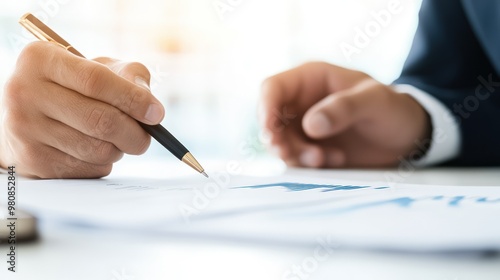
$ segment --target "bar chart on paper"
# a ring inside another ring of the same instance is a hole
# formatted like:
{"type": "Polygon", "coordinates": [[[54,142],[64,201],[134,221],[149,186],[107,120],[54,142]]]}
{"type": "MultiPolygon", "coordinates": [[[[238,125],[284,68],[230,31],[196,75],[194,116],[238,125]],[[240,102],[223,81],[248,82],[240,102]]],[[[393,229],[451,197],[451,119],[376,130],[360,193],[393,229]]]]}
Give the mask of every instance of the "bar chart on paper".
{"type": "Polygon", "coordinates": [[[205,213],[206,225],[213,224],[215,220],[220,220],[217,226],[225,232],[234,232],[233,236],[246,235],[250,237],[260,236],[273,237],[277,240],[304,243],[323,238],[334,240],[340,246],[380,249],[421,251],[488,250],[500,250],[500,226],[497,221],[500,216],[500,189],[487,187],[407,186],[391,187],[382,185],[370,186],[359,184],[337,184],[284,182],[278,183],[242,186],[234,188],[245,192],[237,194],[254,202],[246,206],[240,205],[239,210],[205,213]]]}
{"type": "Polygon", "coordinates": [[[271,178],[233,177],[230,184],[224,185],[194,180],[162,180],[126,179],[98,180],[30,181],[24,183],[23,207],[39,214],[40,218],[104,228],[108,227],[135,230],[139,227],[163,234],[181,234],[198,238],[215,238],[306,245],[313,245],[319,239],[328,239],[340,246],[395,250],[423,251],[484,250],[500,250],[500,187],[463,187],[411,185],[390,186],[382,184],[371,184],[303,177],[282,176],[271,178]]]}
{"type": "MultiPolygon", "coordinates": [[[[416,204],[428,202],[434,202],[435,205],[441,205],[445,207],[458,207],[477,204],[497,204],[500,208],[500,195],[491,197],[486,196],[468,195],[443,195],[406,196],[393,198],[347,206],[343,208],[338,208],[328,209],[323,212],[305,213],[304,214],[318,217],[325,215],[345,214],[356,211],[369,210],[374,208],[393,205],[402,208],[416,207],[416,204]]],[[[293,183],[280,183],[242,187],[240,188],[257,189],[282,187],[289,191],[296,192],[311,190],[317,190],[321,192],[329,192],[370,189],[381,190],[390,189],[390,187],[384,186],[378,187],[343,185],[327,185],[315,184],[293,183]]]]}

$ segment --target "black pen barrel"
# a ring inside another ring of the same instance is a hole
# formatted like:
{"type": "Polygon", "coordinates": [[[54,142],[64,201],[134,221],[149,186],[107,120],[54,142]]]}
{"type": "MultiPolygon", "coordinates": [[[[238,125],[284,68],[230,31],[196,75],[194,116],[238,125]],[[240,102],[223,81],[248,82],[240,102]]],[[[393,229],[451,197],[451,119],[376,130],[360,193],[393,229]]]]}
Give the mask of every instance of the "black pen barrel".
{"type": "Polygon", "coordinates": [[[149,125],[139,122],[142,128],[167,149],[175,156],[180,160],[189,152],[168,130],[161,125],[149,125]]]}

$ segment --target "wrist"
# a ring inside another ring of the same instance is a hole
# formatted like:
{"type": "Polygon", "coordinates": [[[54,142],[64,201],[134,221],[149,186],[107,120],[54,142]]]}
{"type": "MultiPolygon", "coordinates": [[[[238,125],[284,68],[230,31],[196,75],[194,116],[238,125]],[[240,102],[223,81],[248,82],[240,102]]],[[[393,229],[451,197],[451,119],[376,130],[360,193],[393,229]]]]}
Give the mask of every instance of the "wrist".
{"type": "MultiPolygon", "coordinates": [[[[408,95],[415,99],[425,111],[430,119],[429,132],[430,136],[417,143],[418,151],[426,151],[423,158],[415,162],[416,166],[427,166],[441,163],[454,158],[459,154],[461,147],[460,127],[454,118],[452,111],[439,100],[431,94],[411,85],[401,84],[391,85],[394,90],[402,95],[408,95]]],[[[411,160],[415,152],[409,156],[411,160]]]]}
{"type": "Polygon", "coordinates": [[[409,146],[405,154],[405,158],[409,158],[411,160],[419,160],[425,156],[430,148],[432,141],[433,127],[431,118],[427,111],[423,108],[419,102],[410,95],[406,94],[400,94],[401,98],[405,99],[407,111],[411,117],[410,118],[409,126],[413,132],[409,138],[411,142],[408,143],[409,146]]]}

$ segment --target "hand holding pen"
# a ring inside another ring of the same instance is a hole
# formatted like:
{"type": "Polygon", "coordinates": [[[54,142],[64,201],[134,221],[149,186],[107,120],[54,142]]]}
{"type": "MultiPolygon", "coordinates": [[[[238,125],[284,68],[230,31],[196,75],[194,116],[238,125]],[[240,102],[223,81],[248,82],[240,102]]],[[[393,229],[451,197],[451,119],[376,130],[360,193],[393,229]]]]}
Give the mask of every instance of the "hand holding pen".
{"type": "MultiPolygon", "coordinates": [[[[39,39],[48,37],[58,40],[57,44],[42,42],[36,42],[27,46],[19,57],[16,69],[6,85],[0,111],[4,120],[0,129],[0,167],[16,164],[17,170],[25,176],[44,178],[98,178],[110,174],[113,164],[120,159],[124,153],[136,155],[144,153],[150,145],[150,137],[145,129],[162,132],[155,137],[165,137],[176,149],[176,157],[185,151],[168,135],[157,126],[164,117],[164,108],[148,89],[150,75],[146,67],[138,63],[126,63],[107,58],[100,58],[93,61],[85,59],[73,48],[60,48],[66,42],[51,30],[43,32],[30,29],[39,39]]],[[[199,166],[199,173],[204,171],[185,149],[188,158],[185,162],[194,168],[199,166]]],[[[30,15],[26,15],[21,19],[28,22],[42,24],[30,15]]]]}

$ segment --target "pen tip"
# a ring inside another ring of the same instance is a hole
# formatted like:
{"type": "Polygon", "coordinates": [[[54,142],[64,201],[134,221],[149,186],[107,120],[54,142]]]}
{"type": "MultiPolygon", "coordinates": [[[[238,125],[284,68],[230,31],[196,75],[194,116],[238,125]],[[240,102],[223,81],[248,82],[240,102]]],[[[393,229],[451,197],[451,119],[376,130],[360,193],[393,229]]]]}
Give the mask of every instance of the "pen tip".
{"type": "Polygon", "coordinates": [[[203,171],[202,174],[203,175],[207,178],[208,178],[210,177],[206,174],[207,173],[203,171]]]}

